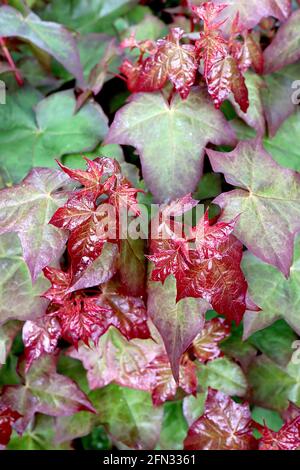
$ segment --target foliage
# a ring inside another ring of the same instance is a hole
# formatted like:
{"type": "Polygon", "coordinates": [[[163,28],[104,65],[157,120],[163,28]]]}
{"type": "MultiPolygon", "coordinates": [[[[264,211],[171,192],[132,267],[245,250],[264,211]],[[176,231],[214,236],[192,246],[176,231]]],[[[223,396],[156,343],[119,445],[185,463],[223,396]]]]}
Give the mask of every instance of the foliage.
{"type": "Polygon", "coordinates": [[[300,226],[300,151],[295,138],[299,133],[300,21],[299,2],[288,0],[168,1],[109,0],[24,1],[2,1],[0,7],[0,78],[6,87],[0,91],[0,449],[76,449],[295,450],[300,448],[299,272],[300,226]]]}

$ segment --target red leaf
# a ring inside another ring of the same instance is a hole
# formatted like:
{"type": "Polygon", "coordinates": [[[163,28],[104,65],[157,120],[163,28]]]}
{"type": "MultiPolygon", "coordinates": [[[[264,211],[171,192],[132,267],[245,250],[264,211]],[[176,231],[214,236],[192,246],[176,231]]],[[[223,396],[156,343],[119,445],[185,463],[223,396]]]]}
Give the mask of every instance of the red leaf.
{"type": "MultiPolygon", "coordinates": [[[[248,93],[244,78],[239,68],[237,61],[231,52],[235,50],[234,36],[228,40],[224,38],[220,29],[225,20],[214,22],[227,5],[225,4],[216,5],[209,2],[197,7],[191,8],[197,16],[204,21],[204,32],[200,33],[200,38],[196,43],[196,47],[204,61],[204,75],[208,88],[208,92],[212,97],[216,107],[218,109],[223,102],[232,92],[236,102],[239,104],[242,111],[246,112],[249,106],[248,93]]],[[[236,34],[235,30],[238,26],[238,16],[234,19],[232,35],[236,34]]]]}
{"type": "Polygon", "coordinates": [[[204,414],[197,420],[192,425],[184,442],[184,450],[251,450],[255,448],[255,440],[252,435],[252,425],[250,409],[248,403],[240,404],[236,403],[228,396],[220,392],[209,389],[208,396],[205,405],[204,414]]]}
{"type": "Polygon", "coordinates": [[[219,108],[223,101],[227,99],[231,92],[233,93],[235,100],[239,105],[242,111],[246,113],[249,106],[248,91],[245,82],[245,80],[240,71],[236,60],[230,55],[225,56],[227,57],[215,60],[211,65],[209,72],[205,77],[208,85],[208,92],[212,97],[216,107],[219,108]]]}
{"type": "Polygon", "coordinates": [[[185,32],[179,28],[173,28],[167,37],[157,41],[157,50],[155,54],[136,64],[133,64],[127,60],[124,61],[120,69],[127,79],[128,89],[133,92],[149,91],[156,91],[164,87],[165,83],[169,79],[183,99],[187,97],[191,87],[194,83],[197,69],[196,50],[193,45],[181,45],[180,40],[185,32]]]}
{"type": "Polygon", "coordinates": [[[91,264],[95,259],[99,257],[102,252],[104,244],[106,243],[105,234],[100,227],[101,220],[99,220],[102,215],[98,219],[96,211],[89,219],[84,222],[71,232],[67,246],[71,261],[72,277],[77,279],[91,264]]]}
{"type": "Polygon", "coordinates": [[[98,304],[106,309],[107,309],[106,317],[106,321],[109,326],[113,325],[120,331],[123,336],[129,340],[135,338],[147,339],[151,337],[151,335],[147,323],[148,315],[144,303],[141,298],[123,295],[119,293],[117,289],[111,284],[106,286],[102,286],[102,293],[98,299],[98,304]]]}
{"type": "Polygon", "coordinates": [[[73,179],[81,183],[84,188],[80,193],[81,196],[87,192],[94,194],[95,198],[103,191],[103,177],[107,177],[116,174],[120,175],[121,172],[120,167],[117,161],[113,159],[103,157],[101,158],[97,158],[93,160],[86,158],[85,159],[87,163],[87,170],[74,170],[67,167],[58,162],[59,165],[64,172],[73,179]]]}
{"type": "Polygon", "coordinates": [[[152,386],[152,400],[154,405],[158,406],[168,400],[175,398],[178,387],[180,387],[187,395],[196,394],[197,388],[197,384],[196,367],[194,363],[186,357],[183,356],[179,369],[179,383],[177,384],[173,376],[169,360],[166,354],[162,354],[154,359],[149,366],[155,373],[155,380],[152,386]]]}
{"type": "Polygon", "coordinates": [[[230,236],[226,242],[219,246],[216,256],[208,259],[202,260],[195,254],[191,255],[192,264],[189,270],[182,277],[177,279],[177,300],[187,297],[202,298],[209,302],[216,311],[220,314],[225,315],[228,321],[234,320],[238,324],[240,323],[246,308],[246,301],[247,283],[240,267],[243,250],[243,246],[234,236],[230,236]]]}
{"type": "Polygon", "coordinates": [[[12,424],[20,418],[22,416],[18,412],[13,410],[9,407],[3,406],[0,403],[0,445],[6,446],[8,443],[10,439],[12,431],[12,424]]]}
{"type": "Polygon", "coordinates": [[[61,326],[61,334],[63,338],[73,344],[77,347],[80,340],[89,345],[90,339],[96,343],[101,335],[103,335],[108,328],[110,324],[107,316],[109,312],[105,307],[98,305],[93,297],[85,297],[82,295],[75,294],[55,311],[55,314],[61,326]]]}
{"type": "Polygon", "coordinates": [[[44,276],[50,281],[52,285],[42,296],[57,304],[63,303],[65,296],[66,298],[68,288],[69,288],[71,281],[71,274],[49,266],[48,266],[43,269],[44,276]]]}
{"type": "Polygon", "coordinates": [[[151,249],[152,253],[148,258],[156,264],[150,279],[163,282],[171,274],[175,275],[177,288],[177,301],[186,297],[201,298],[209,302],[218,313],[226,316],[229,321],[234,320],[239,324],[246,309],[246,300],[247,284],[240,267],[243,249],[242,244],[232,235],[235,225],[235,221],[228,223],[219,222],[211,226],[207,212],[196,226],[190,230],[190,235],[184,239],[178,238],[171,232],[172,239],[151,242],[151,249]],[[189,250],[188,240],[195,241],[196,248],[189,250]]]}
{"type": "Polygon", "coordinates": [[[196,337],[190,349],[193,354],[199,361],[204,363],[212,360],[220,356],[221,352],[218,345],[222,341],[230,335],[230,328],[228,324],[224,319],[220,318],[215,318],[211,320],[206,322],[204,327],[200,334],[196,337]]]}
{"type": "Polygon", "coordinates": [[[155,268],[152,271],[151,276],[151,280],[164,282],[165,280],[170,274],[183,275],[188,268],[186,242],[173,240],[162,240],[160,241],[156,240],[151,242],[151,251],[155,253],[146,257],[155,264],[155,268]]]}
{"type": "Polygon", "coordinates": [[[51,219],[49,223],[59,228],[67,229],[72,231],[77,228],[83,223],[90,220],[95,214],[96,209],[95,200],[95,195],[91,192],[82,194],[81,191],[70,198],[65,205],[57,210],[51,219]]]}
{"type": "Polygon", "coordinates": [[[25,370],[28,371],[33,361],[37,359],[44,354],[51,354],[55,351],[59,337],[61,332],[59,324],[56,318],[49,315],[47,315],[33,322],[34,321],[26,321],[23,327],[23,331],[22,336],[25,349],[26,366],[25,370]]]}
{"type": "Polygon", "coordinates": [[[299,415],[291,421],[283,425],[281,429],[277,432],[272,431],[265,426],[259,429],[262,433],[262,437],[259,442],[259,450],[296,450],[300,448],[300,415],[299,415]]]}

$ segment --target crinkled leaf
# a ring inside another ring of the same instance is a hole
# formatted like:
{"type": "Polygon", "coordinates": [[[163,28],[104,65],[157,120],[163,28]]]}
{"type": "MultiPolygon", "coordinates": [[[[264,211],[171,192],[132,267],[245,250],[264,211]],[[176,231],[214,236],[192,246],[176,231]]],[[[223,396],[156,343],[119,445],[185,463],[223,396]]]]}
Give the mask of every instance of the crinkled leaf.
{"type": "Polygon", "coordinates": [[[215,359],[221,355],[221,352],[219,347],[219,343],[229,336],[230,330],[229,326],[224,319],[220,318],[215,318],[206,322],[201,332],[194,340],[192,345],[191,350],[194,356],[201,362],[206,362],[215,359]]]}
{"type": "Polygon", "coordinates": [[[12,431],[12,424],[16,421],[21,417],[20,413],[7,406],[2,406],[0,402],[0,445],[4,445],[3,446],[7,445],[10,439],[12,431]]]}
{"type": "Polygon", "coordinates": [[[54,57],[59,62],[78,80],[78,84],[82,86],[83,80],[82,68],[80,62],[79,53],[73,36],[66,28],[59,24],[47,22],[43,22],[37,15],[31,12],[24,17],[20,12],[9,6],[4,5],[0,9],[0,28],[2,37],[15,37],[23,39],[32,43],[39,48],[45,51],[54,57]]]}
{"type": "Polygon", "coordinates": [[[277,432],[272,431],[265,426],[262,429],[262,437],[259,443],[259,450],[298,450],[300,446],[300,415],[290,422],[284,424],[281,429],[277,432]]]}
{"type": "Polygon", "coordinates": [[[251,415],[248,403],[242,404],[236,403],[228,396],[220,392],[209,390],[208,396],[205,405],[204,413],[190,428],[184,443],[185,450],[252,450],[254,447],[254,439],[252,435],[251,420],[251,415]]]}
{"type": "Polygon", "coordinates": [[[44,316],[34,322],[29,320],[24,323],[22,335],[23,341],[25,347],[26,369],[29,369],[33,361],[37,359],[44,354],[51,354],[55,351],[59,337],[61,332],[59,324],[56,318],[44,316]]]}
{"type": "Polygon", "coordinates": [[[167,355],[163,354],[154,359],[150,365],[151,370],[154,372],[154,379],[152,385],[152,400],[155,406],[160,405],[166,401],[174,399],[176,395],[177,389],[179,386],[187,395],[196,394],[197,388],[196,365],[187,357],[183,357],[180,363],[178,384],[175,382],[167,355]]]}
{"type": "Polygon", "coordinates": [[[229,221],[238,216],[234,233],[254,254],[266,262],[275,266],[288,276],[292,260],[295,233],[300,229],[299,212],[300,214],[300,176],[291,170],[280,167],[264,149],[260,140],[254,140],[245,142],[240,142],[234,151],[227,153],[216,152],[211,150],[207,150],[214,171],[224,173],[227,182],[240,188],[220,195],[213,201],[223,209],[222,220],[229,221]]]}
{"type": "Polygon", "coordinates": [[[109,132],[106,142],[135,146],[141,158],[143,175],[149,188],[154,195],[157,202],[163,201],[185,195],[195,187],[201,176],[202,161],[205,145],[209,142],[216,144],[232,144],[235,140],[234,133],[219,111],[215,109],[205,94],[199,90],[190,93],[189,97],[185,100],[181,100],[179,96],[174,97],[170,105],[161,94],[148,94],[140,93],[133,96],[128,104],[118,111],[109,132]]]}
{"type": "Polygon", "coordinates": [[[195,46],[190,44],[181,45],[179,40],[183,37],[184,31],[179,28],[172,28],[169,34],[166,38],[156,41],[156,53],[146,59],[141,63],[139,60],[138,64],[132,64],[127,60],[122,64],[121,69],[127,79],[127,86],[131,92],[151,92],[156,91],[164,87],[165,83],[169,78],[175,89],[183,99],[187,98],[191,88],[194,84],[198,64],[195,46]]]}

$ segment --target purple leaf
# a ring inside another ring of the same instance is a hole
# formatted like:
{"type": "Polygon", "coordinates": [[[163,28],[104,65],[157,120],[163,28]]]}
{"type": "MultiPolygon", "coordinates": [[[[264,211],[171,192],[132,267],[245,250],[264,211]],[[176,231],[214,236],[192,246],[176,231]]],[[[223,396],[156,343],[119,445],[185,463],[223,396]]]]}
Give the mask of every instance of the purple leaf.
{"type": "Polygon", "coordinates": [[[238,216],[234,232],[239,239],[251,252],[264,261],[277,267],[285,276],[289,275],[290,268],[292,261],[295,233],[300,230],[300,175],[292,170],[280,167],[264,149],[260,139],[239,143],[235,150],[229,153],[224,153],[207,150],[214,171],[224,173],[226,181],[230,184],[241,188],[220,195],[213,201],[223,209],[221,220],[229,221],[238,216]]]}

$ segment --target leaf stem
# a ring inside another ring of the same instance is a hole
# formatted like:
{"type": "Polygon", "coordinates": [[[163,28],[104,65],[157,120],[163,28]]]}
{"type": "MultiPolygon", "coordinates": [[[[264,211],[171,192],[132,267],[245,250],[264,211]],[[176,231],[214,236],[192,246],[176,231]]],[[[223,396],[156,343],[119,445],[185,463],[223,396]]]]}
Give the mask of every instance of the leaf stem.
{"type": "Polygon", "coordinates": [[[4,55],[12,70],[14,72],[15,78],[19,86],[22,86],[24,83],[23,79],[15,64],[13,59],[6,45],[6,42],[4,38],[2,37],[0,37],[0,45],[4,55]]]}

